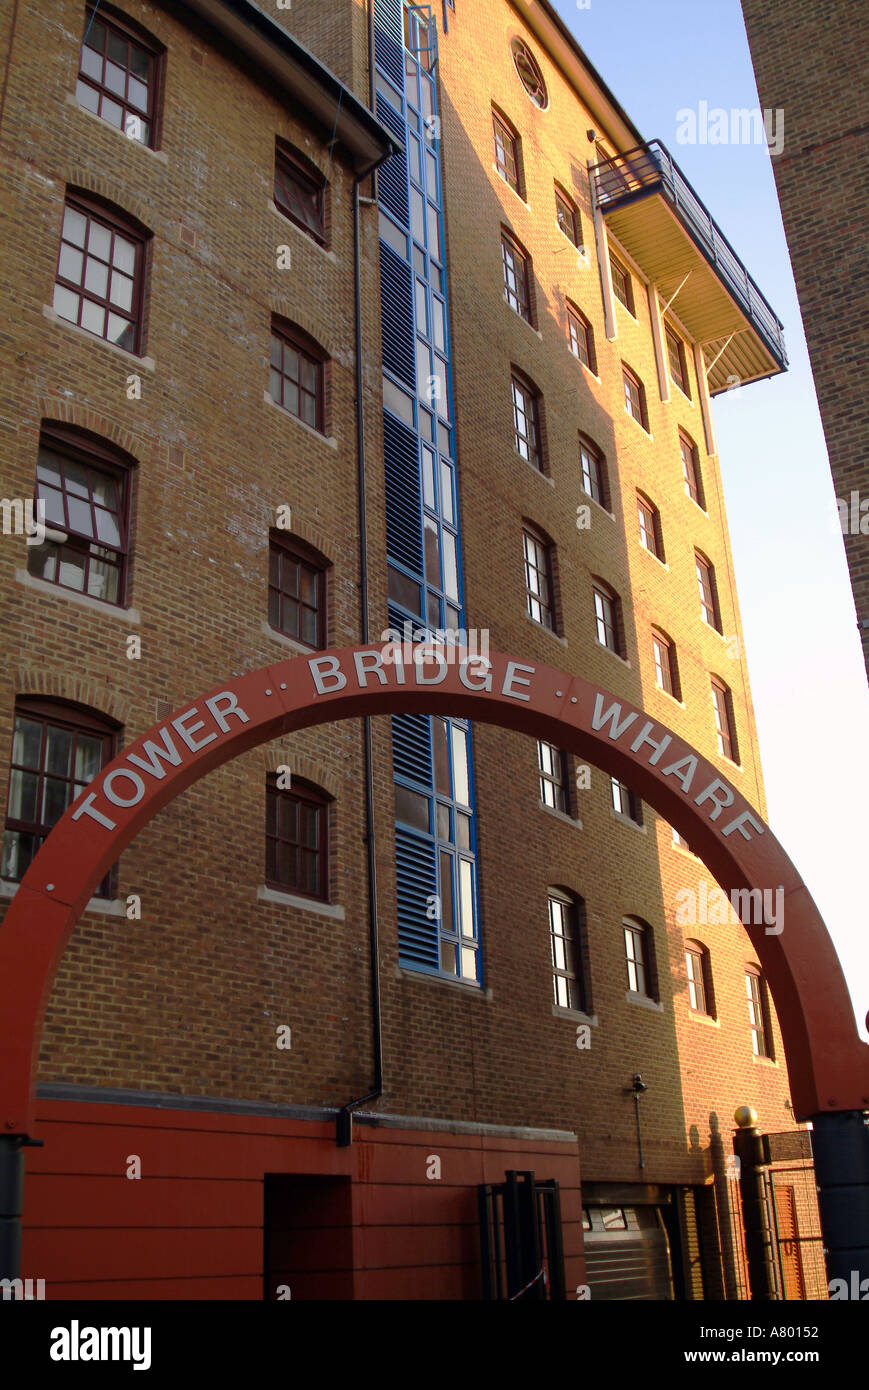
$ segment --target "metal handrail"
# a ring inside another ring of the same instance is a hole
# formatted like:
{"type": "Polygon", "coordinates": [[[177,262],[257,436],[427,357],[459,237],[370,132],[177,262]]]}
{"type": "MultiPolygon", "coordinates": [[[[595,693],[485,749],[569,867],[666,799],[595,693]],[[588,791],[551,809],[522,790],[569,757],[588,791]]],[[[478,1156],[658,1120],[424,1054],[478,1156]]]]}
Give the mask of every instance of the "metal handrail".
{"type": "Polygon", "coordinates": [[[729,242],[663,144],[656,140],[599,162],[590,169],[597,205],[603,209],[660,189],[679,214],[687,229],[757,329],[782,366],[788,362],[783,335],[783,326],[729,242]]]}

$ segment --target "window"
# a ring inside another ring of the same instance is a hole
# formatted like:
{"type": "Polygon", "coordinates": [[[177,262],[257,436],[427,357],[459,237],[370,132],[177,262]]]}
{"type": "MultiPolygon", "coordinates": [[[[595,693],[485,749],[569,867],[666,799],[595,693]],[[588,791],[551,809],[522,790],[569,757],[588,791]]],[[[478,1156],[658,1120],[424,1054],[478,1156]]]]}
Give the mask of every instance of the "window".
{"type": "Polygon", "coordinates": [[[731,690],[716,677],[712,677],[711,682],[712,696],[719,754],[735,763],[739,761],[738,745],[736,735],[731,690]]]}
{"type": "Polygon", "coordinates": [[[582,241],[580,217],[579,212],[573,201],[563,189],[556,185],[555,190],[556,215],[559,228],[576,247],[580,246],[582,241]]]}
{"type": "Polygon", "coordinates": [[[552,568],[552,546],[541,533],[525,528],[523,534],[525,577],[527,612],[535,620],[551,630],[555,630],[554,598],[552,568]]]}
{"type": "Polygon", "coordinates": [[[329,899],[328,827],[329,798],[319,789],[308,783],[293,781],[291,789],[278,789],[276,773],[268,775],[266,798],[266,879],[268,886],[324,901],[329,899]]]}
{"type": "Polygon", "coordinates": [[[699,552],[695,551],[695,566],[700,602],[701,614],[705,622],[720,633],[722,630],[714,568],[710,561],[699,552]]]}
{"type": "Polygon", "coordinates": [[[620,606],[620,602],[616,594],[599,580],[593,584],[593,599],[597,640],[603,646],[619,655],[623,655],[620,606]]]}
{"type": "Polygon", "coordinates": [[[593,331],[590,322],[575,306],[568,304],[567,312],[568,338],[571,349],[576,357],[591,371],[596,373],[596,359],[594,345],[593,331]]]}
{"type": "Polygon", "coordinates": [[[43,544],[28,549],[28,571],[39,579],[121,606],[125,601],[129,520],[130,470],[134,460],[124,452],[90,434],[57,424],[43,427],[37,459],[35,498],[45,504],[45,519],[48,530],[43,544]]]}
{"type": "Polygon", "coordinates": [[[504,180],[521,196],[521,178],[520,171],[519,138],[499,113],[493,110],[494,157],[497,170],[504,180]]]}
{"type": "Polygon", "coordinates": [[[514,425],[514,438],[515,446],[520,455],[539,470],[543,472],[543,459],[541,437],[539,396],[533,384],[513,373],[511,384],[514,425]]]}
{"type": "Polygon", "coordinates": [[[700,471],[698,454],[696,446],[690,437],[680,431],[679,438],[685,488],[687,493],[692,500],[705,510],[705,502],[700,471]]]}
{"type": "Polygon", "coordinates": [[[653,999],[657,999],[657,985],[654,950],[654,944],[651,928],[639,919],[631,917],[625,917],[622,922],[624,935],[628,988],[631,992],[653,999]]]}
{"type": "Polygon", "coordinates": [[[648,432],[648,421],[645,388],[639,377],[623,364],[623,378],[625,402],[625,407],[629,415],[648,432]]]}
{"type": "Polygon", "coordinates": [[[545,83],[539,65],[527,45],[517,37],[511,44],[511,49],[515,66],[523,86],[534,104],[542,109],[547,106],[548,99],[545,83]]]}
{"type": "Polygon", "coordinates": [[[325,360],[322,351],[312,339],[288,324],[273,322],[272,329],[270,365],[270,392],[274,402],[320,433],[325,433],[325,360]]]}
{"type": "Polygon", "coordinates": [[[643,825],[642,801],[628,786],[612,776],[611,781],[611,792],[613,809],[619,814],[628,818],[638,825],[643,825]]]}
{"type": "Polygon", "coordinates": [[[501,241],[502,263],[506,301],[529,324],[533,323],[531,300],[531,270],[530,259],[509,233],[503,232],[501,241]]]}
{"type": "Polygon", "coordinates": [[[675,645],[662,633],[653,629],[652,642],[657,686],[677,700],[681,698],[675,645]]]}
{"type": "Polygon", "coordinates": [[[268,610],[270,627],[312,648],[324,648],[326,644],[326,563],[318,553],[298,540],[279,531],[271,531],[269,550],[269,591],[268,610]]]}
{"type": "MultiPolygon", "coordinates": [[[[12,882],[21,881],[48,833],[74,800],[113,756],[117,725],[86,709],[49,700],[21,700],[16,704],[1,877],[12,882]]],[[[111,896],[111,872],[97,890],[96,896],[111,896]]]]}
{"type": "Polygon", "coordinates": [[[714,1017],[714,1008],[711,984],[711,974],[708,951],[700,942],[690,941],[686,943],[685,955],[688,986],[689,1005],[692,1011],[710,1017],[714,1017]]]}
{"type": "Polygon", "coordinates": [[[658,510],[648,497],[638,491],[637,496],[637,504],[640,542],[646,549],[663,563],[664,559],[664,552],[661,527],[660,514],[658,510]]]}
{"type": "Polygon", "coordinates": [[[607,508],[609,503],[605,462],[596,447],[580,435],[580,458],[582,487],[586,494],[593,498],[600,506],[607,508]]]}
{"type": "Polygon", "coordinates": [[[613,290],[616,296],[633,316],[635,309],[631,275],[624,265],[611,253],[610,258],[610,264],[613,290]]]}
{"type": "Polygon", "coordinates": [[[85,35],[82,46],[76,96],[81,106],[145,145],[154,147],[156,142],[157,94],[161,45],[114,17],[108,17],[103,11],[94,19],[94,8],[88,8],[86,12],[85,35]]]}
{"type": "Polygon", "coordinates": [[[569,815],[567,760],[566,752],[549,743],[537,740],[540,799],[546,806],[569,815]]]}
{"type": "Polygon", "coordinates": [[[691,398],[690,381],[686,358],[685,347],[683,341],[669,326],[665,324],[665,336],[671,377],[686,397],[691,398]]]}
{"type": "Polygon", "coordinates": [[[750,965],[745,974],[749,1019],[752,1038],[752,1048],[755,1056],[773,1059],[772,1035],[766,983],[758,968],[750,965]]]}
{"type": "Polygon", "coordinates": [[[324,245],[326,240],[325,218],[326,184],[324,177],[308,159],[278,139],[276,146],[274,180],[274,203],[284,215],[314,238],[319,244],[324,245]]]}
{"type": "Polygon", "coordinates": [[[584,903],[559,890],[549,889],[548,903],[554,1002],[559,1007],[588,1012],[590,1005],[583,966],[583,949],[584,903]]]}
{"type": "Polygon", "coordinates": [[[146,242],[144,230],[121,214],[80,195],[70,194],[66,201],[53,302],[53,308],[60,317],[134,354],[140,353],[146,242]]]}

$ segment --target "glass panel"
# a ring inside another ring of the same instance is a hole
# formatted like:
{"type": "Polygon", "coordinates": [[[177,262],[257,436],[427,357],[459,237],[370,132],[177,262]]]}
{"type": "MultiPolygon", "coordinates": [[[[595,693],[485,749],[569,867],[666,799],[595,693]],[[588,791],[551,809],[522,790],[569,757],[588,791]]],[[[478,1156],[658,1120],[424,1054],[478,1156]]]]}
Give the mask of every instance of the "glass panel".
{"type": "Polygon", "coordinates": [[[302,608],[300,612],[301,624],[300,640],[312,646],[317,646],[319,639],[317,613],[309,608],[302,608]]]}
{"type": "Polygon", "coordinates": [[[453,491],[452,486],[452,471],[449,465],[442,460],[441,465],[441,511],[445,520],[450,523],[454,523],[453,491]]]}
{"type": "Polygon", "coordinates": [[[73,496],[69,496],[68,501],[69,529],[77,533],[89,536],[93,536],[93,527],[91,509],[89,503],[73,496]]]}
{"type": "Polygon", "coordinates": [[[104,85],[111,91],[122,98],[125,94],[126,82],[126,73],[124,69],[113,63],[107,61],[105,67],[104,85]]]}
{"type": "Polygon", "coordinates": [[[436,594],[429,590],[426,593],[426,620],[429,627],[436,630],[440,628],[440,600],[436,594]]]}
{"type": "Polygon", "coordinates": [[[59,261],[58,274],[64,278],[72,281],[77,284],[81,283],[83,260],[83,252],[68,245],[62,244],[59,261]]]}
{"type": "Polygon", "coordinates": [[[429,378],[431,373],[430,354],[428,347],[418,339],[416,343],[416,358],[417,394],[424,400],[430,400],[430,383],[429,378]]]}
{"type": "Polygon", "coordinates": [[[148,108],[148,89],[146,85],[135,78],[131,76],[129,83],[128,99],[131,104],[143,112],[146,112],[148,108]]]}
{"type": "Polygon", "coordinates": [[[117,601],[118,585],[118,572],[116,567],[108,564],[101,560],[92,559],[89,570],[87,591],[89,595],[103,600],[107,602],[113,602],[117,601]]]}
{"type": "Polygon", "coordinates": [[[73,735],[71,731],[49,726],[46,730],[46,771],[57,776],[66,777],[71,775],[71,758],[73,742],[73,735]]]}
{"type": "Polygon", "coordinates": [[[428,798],[399,784],[395,784],[395,818],[425,832],[430,833],[430,803],[428,798]]]}
{"type": "Polygon", "coordinates": [[[447,738],[447,725],[443,719],[435,718],[432,722],[436,784],[436,790],[449,797],[451,793],[449,775],[449,756],[447,738]]]}
{"type": "Polygon", "coordinates": [[[435,486],[434,482],[435,458],[433,451],[424,445],[422,451],[423,475],[423,493],[425,505],[435,510],[435,486]]]}
{"type": "Polygon", "coordinates": [[[105,321],[105,310],[103,306],[85,300],[82,305],[82,313],[81,326],[102,337],[105,321]]]}
{"type": "Polygon", "coordinates": [[[107,262],[109,258],[111,239],[110,231],[96,222],[91,220],[89,232],[88,245],[89,254],[107,262]]]}
{"type": "Polygon", "coordinates": [[[476,967],[477,953],[474,948],[462,946],[461,951],[462,977],[466,979],[477,980],[476,967]]]}
{"type": "Polygon", "coordinates": [[[77,781],[87,783],[95,776],[101,767],[103,742],[100,738],[79,734],[77,739],[75,765],[75,777],[77,781]]]}
{"type": "Polygon", "coordinates": [[[443,303],[438,298],[433,298],[432,302],[433,308],[433,339],[437,347],[442,350],[446,350],[445,336],[446,338],[445,325],[445,312],[443,303]]]}
{"type": "Polygon", "coordinates": [[[561,1007],[569,1007],[569,1002],[567,984],[567,980],[562,976],[554,976],[554,982],[555,1000],[557,1005],[561,1007]]]}
{"type": "Polygon", "coordinates": [[[299,819],[300,839],[301,843],[315,848],[318,843],[320,811],[316,808],[302,803],[299,807],[299,819]]]}
{"type": "Polygon", "coordinates": [[[437,209],[430,203],[426,203],[426,209],[428,240],[428,250],[430,255],[439,261],[441,260],[441,248],[439,219],[437,209]]]}
{"type": "Polygon", "coordinates": [[[424,521],[425,562],[425,572],[427,581],[439,589],[441,586],[438,535],[438,527],[436,522],[425,516],[424,521]]]}
{"type": "Polygon", "coordinates": [[[436,354],[434,358],[434,374],[436,378],[437,388],[436,404],[437,414],[445,420],[449,419],[449,406],[447,392],[445,364],[436,354]]]}
{"type": "Polygon", "coordinates": [[[44,785],[43,808],[41,821],[43,825],[53,826],[63,814],[69,803],[71,787],[69,782],[46,778],[44,785]]]}
{"type": "Polygon", "coordinates": [[[85,232],[87,224],[87,220],[84,215],[72,208],[66,208],[64,216],[63,229],[63,239],[83,249],[85,242],[85,232]]]}
{"type": "Polygon", "coordinates": [[[442,803],[437,803],[437,832],[438,838],[449,842],[451,838],[450,827],[450,808],[442,803]]]}
{"type": "Polygon", "coordinates": [[[566,960],[563,937],[556,934],[552,934],[551,939],[553,963],[556,969],[563,970],[566,968],[566,960]]]}
{"type": "Polygon", "coordinates": [[[440,851],[440,858],[441,921],[443,930],[451,933],[455,931],[454,914],[453,866],[454,862],[452,855],[444,851],[440,851]]]}
{"type": "Polygon", "coordinates": [[[401,390],[388,378],[383,377],[383,394],[384,406],[405,421],[409,426],[413,427],[414,421],[413,404],[412,400],[405,392],[401,390]]]}
{"type": "Polygon", "coordinates": [[[411,226],[414,238],[418,243],[425,244],[425,220],[424,201],[421,194],[412,186],[410,192],[411,214],[411,226]]]}
{"type": "Polygon", "coordinates": [[[437,199],[439,195],[438,182],[438,171],[437,160],[432,151],[426,150],[426,157],[427,184],[429,195],[433,198],[437,199]]]}
{"type": "Polygon", "coordinates": [[[113,271],[111,279],[110,301],[129,313],[132,307],[133,280],[117,271],[113,271]]]}
{"type": "Polygon", "coordinates": [[[456,546],[455,537],[450,533],[444,530],[442,539],[444,568],[444,591],[451,599],[458,600],[458,584],[456,546]]]}
{"type": "Polygon", "coordinates": [[[425,254],[418,246],[414,246],[413,251],[413,256],[414,266],[417,272],[425,278],[426,273],[426,259],[425,254]]]}
{"type": "Polygon", "coordinates": [[[456,725],[451,725],[451,732],[454,790],[454,799],[464,805],[469,805],[469,791],[467,733],[456,725]]]}
{"type": "Polygon", "coordinates": [[[131,42],[129,53],[129,67],[132,74],[144,81],[148,81],[150,61],[149,55],[143,50],[131,42]]]}
{"type": "Polygon", "coordinates": [[[410,172],[411,176],[418,184],[422,184],[421,148],[419,139],[415,136],[411,134],[409,140],[408,150],[410,158],[410,172]]]}
{"type": "MultiPolygon", "coordinates": [[[[98,81],[101,81],[103,60],[101,53],[95,51],[88,45],[82,49],[81,60],[81,71],[98,81]]],[[[89,37],[89,44],[94,42],[93,31],[89,37]]]]}
{"type": "Polygon", "coordinates": [[[104,510],[98,509],[96,513],[97,531],[97,538],[102,541],[114,546],[120,546],[121,540],[119,529],[115,516],[104,510]]]}
{"type": "Polygon", "coordinates": [[[34,769],[38,769],[40,762],[42,727],[40,723],[19,716],[15,722],[15,729],[13,743],[12,762],[21,766],[34,769]]]}
{"type": "Polygon", "coordinates": [[[316,398],[307,393],[302,395],[301,401],[302,405],[301,418],[313,428],[317,428],[317,407],[316,398]]]}
{"type": "Polygon", "coordinates": [[[69,550],[60,553],[60,563],[59,584],[80,591],[84,588],[85,557],[69,550]]]}
{"type": "Polygon", "coordinates": [[[424,336],[429,336],[429,327],[426,300],[426,289],[424,283],[417,279],[416,284],[416,300],[417,328],[418,332],[424,336]]]}
{"type": "Polygon", "coordinates": [[[28,572],[49,581],[54,581],[56,577],[58,548],[48,543],[44,546],[32,548],[28,556],[28,572]]]}
{"type": "Polygon", "coordinates": [[[117,128],[122,128],[123,122],[123,108],[110,98],[103,96],[101,103],[100,116],[117,128]]]}
{"type": "Polygon", "coordinates": [[[401,258],[407,259],[407,236],[397,228],[394,223],[381,212],[379,216],[379,232],[381,239],[387,243],[401,258]]]}
{"type": "Polygon", "coordinates": [[[475,930],[473,906],[473,867],[470,861],[462,859],[459,863],[460,919],[462,933],[468,937],[475,936],[475,930]]]}
{"type": "Polygon", "coordinates": [[[283,379],[283,407],[295,415],[299,415],[299,393],[297,384],[291,381],[287,377],[283,379]]]}
{"type": "Polygon", "coordinates": [[[442,941],[440,948],[440,962],[441,968],[444,972],[457,975],[456,958],[456,948],[454,944],[442,941]]]}
{"type": "Polygon", "coordinates": [[[456,843],[459,849],[471,850],[471,837],[470,833],[471,819],[470,817],[457,811],[455,815],[456,825],[456,843]]]}
{"type": "Polygon", "coordinates": [[[113,30],[108,29],[107,57],[115,63],[120,65],[125,68],[127,63],[127,40],[113,30]]]}
{"type": "Polygon", "coordinates": [[[388,570],[388,587],[389,597],[418,616],[420,609],[420,586],[402,573],[390,566],[388,570]]]}
{"type": "Polygon", "coordinates": [[[71,322],[77,323],[80,297],[70,290],[56,283],[54,288],[53,303],[54,311],[61,317],[71,322]]]}
{"type": "Polygon", "coordinates": [[[8,815],[13,819],[32,823],[38,820],[36,805],[38,778],[34,773],[13,770],[10,775],[9,804],[8,815]]]}

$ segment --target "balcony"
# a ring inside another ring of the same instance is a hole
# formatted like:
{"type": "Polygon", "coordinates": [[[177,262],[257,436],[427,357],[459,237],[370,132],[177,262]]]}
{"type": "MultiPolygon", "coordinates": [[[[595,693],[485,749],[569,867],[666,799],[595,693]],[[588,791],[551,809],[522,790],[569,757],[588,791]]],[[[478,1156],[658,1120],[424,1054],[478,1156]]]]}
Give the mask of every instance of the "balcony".
{"type": "Polygon", "coordinates": [[[721,231],[663,145],[654,141],[596,164],[590,171],[594,195],[606,224],[658,291],[665,304],[672,299],[674,311],[690,335],[700,344],[707,367],[710,394],[783,372],[788,365],[781,323],[721,231]]]}

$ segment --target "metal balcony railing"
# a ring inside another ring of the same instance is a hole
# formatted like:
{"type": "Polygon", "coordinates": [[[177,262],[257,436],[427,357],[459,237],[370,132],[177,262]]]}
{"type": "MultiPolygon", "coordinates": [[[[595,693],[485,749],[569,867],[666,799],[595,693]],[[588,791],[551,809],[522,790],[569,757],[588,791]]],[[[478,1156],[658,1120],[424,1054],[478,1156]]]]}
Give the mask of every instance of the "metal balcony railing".
{"type": "Polygon", "coordinates": [[[679,216],[683,225],[724,284],[745,312],[767,347],[783,369],[787,364],[783,326],[726,238],[662,143],[656,140],[598,163],[591,170],[593,189],[599,206],[604,211],[656,192],[662,193],[679,216]]]}

